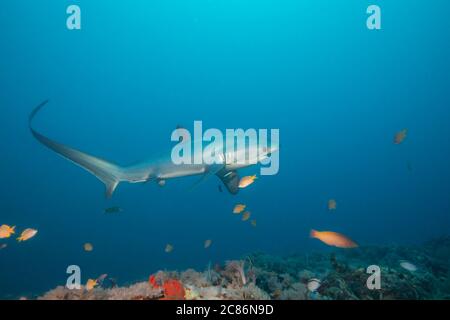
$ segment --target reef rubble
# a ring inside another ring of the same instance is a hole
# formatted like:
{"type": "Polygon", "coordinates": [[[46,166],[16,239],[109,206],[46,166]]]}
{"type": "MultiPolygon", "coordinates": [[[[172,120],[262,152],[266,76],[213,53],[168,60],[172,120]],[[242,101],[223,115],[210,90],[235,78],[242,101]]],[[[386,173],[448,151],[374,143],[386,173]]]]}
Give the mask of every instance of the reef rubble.
{"type": "Polygon", "coordinates": [[[216,300],[267,300],[271,299],[284,300],[343,300],[450,299],[450,237],[442,237],[417,246],[370,246],[349,250],[335,250],[305,254],[299,254],[282,257],[261,253],[253,253],[239,260],[228,261],[223,264],[217,264],[201,272],[190,269],[181,272],[175,271],[160,271],[152,275],[148,281],[140,282],[128,286],[108,288],[97,287],[89,291],[82,287],[78,290],[70,290],[61,286],[49,291],[37,299],[44,300],[155,300],[159,299],[216,300]],[[377,265],[381,272],[381,288],[369,290],[367,280],[370,275],[367,271],[369,265],[377,265]],[[320,285],[312,291],[308,284],[311,279],[318,279],[320,285]],[[411,265],[417,267],[414,271],[406,269],[399,263],[406,260],[411,265]]]}

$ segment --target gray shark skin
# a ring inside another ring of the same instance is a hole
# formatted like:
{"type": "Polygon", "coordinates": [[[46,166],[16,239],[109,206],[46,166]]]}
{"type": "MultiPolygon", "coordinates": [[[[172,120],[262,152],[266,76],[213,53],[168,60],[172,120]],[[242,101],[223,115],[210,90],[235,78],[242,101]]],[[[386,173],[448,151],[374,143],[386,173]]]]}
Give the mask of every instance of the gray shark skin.
{"type": "MultiPolygon", "coordinates": [[[[106,197],[110,198],[120,182],[137,183],[142,183],[155,180],[160,186],[164,185],[166,180],[171,179],[190,176],[201,175],[205,178],[210,175],[215,174],[224,184],[228,191],[232,194],[237,194],[239,190],[238,186],[240,178],[235,170],[255,164],[244,165],[235,163],[227,163],[225,160],[226,156],[222,156],[223,163],[210,165],[204,164],[174,164],[171,159],[169,152],[166,158],[155,160],[147,161],[131,166],[121,166],[108,161],[83,152],[55,141],[43,135],[34,129],[32,125],[33,120],[43,107],[48,104],[49,100],[46,100],[33,109],[29,117],[29,128],[35,139],[48,148],[92,174],[105,184],[106,188],[106,197]]],[[[266,157],[273,151],[273,147],[271,150],[266,149],[258,156],[262,159],[266,157]]],[[[249,152],[248,150],[236,150],[235,153],[244,153],[249,152]]]]}

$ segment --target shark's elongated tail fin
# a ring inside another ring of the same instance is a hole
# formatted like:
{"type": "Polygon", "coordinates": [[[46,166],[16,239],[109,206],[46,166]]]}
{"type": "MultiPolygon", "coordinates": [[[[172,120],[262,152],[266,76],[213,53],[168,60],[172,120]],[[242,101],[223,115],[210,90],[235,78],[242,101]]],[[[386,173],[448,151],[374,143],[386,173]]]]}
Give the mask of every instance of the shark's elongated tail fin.
{"type": "Polygon", "coordinates": [[[39,142],[60,155],[86,170],[94,175],[104,183],[106,187],[106,196],[111,197],[119,182],[123,180],[124,174],[124,169],[119,166],[104,160],[100,159],[64,145],[50,139],[33,129],[32,125],[32,121],[36,115],[48,102],[48,99],[36,107],[31,113],[29,117],[29,127],[33,135],[39,142]]]}

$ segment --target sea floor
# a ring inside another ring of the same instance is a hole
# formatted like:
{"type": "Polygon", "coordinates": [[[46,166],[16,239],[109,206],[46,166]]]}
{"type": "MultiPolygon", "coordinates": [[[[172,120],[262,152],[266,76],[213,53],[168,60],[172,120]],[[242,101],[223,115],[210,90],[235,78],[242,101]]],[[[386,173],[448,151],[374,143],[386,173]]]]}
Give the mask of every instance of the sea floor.
{"type": "Polygon", "coordinates": [[[123,300],[188,299],[202,300],[223,299],[227,300],[242,299],[314,300],[405,299],[450,299],[450,237],[444,237],[416,246],[370,246],[323,253],[301,254],[282,257],[259,253],[251,254],[239,260],[225,262],[222,266],[218,264],[203,271],[197,271],[190,269],[183,271],[161,271],[149,276],[149,281],[138,282],[129,286],[119,287],[102,279],[97,286],[90,290],[83,286],[79,289],[70,290],[62,286],[45,293],[36,299],[69,300],[75,299],[88,300],[123,300]],[[366,271],[372,264],[380,268],[380,289],[368,289],[367,279],[373,274],[366,271]]]}

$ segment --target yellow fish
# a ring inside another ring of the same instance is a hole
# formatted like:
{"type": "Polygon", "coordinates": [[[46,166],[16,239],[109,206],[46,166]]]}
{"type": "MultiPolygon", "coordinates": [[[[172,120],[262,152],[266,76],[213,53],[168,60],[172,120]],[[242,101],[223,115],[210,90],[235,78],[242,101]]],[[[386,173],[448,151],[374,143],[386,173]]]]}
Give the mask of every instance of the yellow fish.
{"type": "Polygon", "coordinates": [[[204,244],[204,248],[206,249],[210,247],[212,243],[212,240],[208,239],[209,240],[206,240],[204,244]]]}
{"type": "Polygon", "coordinates": [[[254,182],[257,178],[256,174],[251,176],[246,176],[242,178],[241,179],[239,183],[239,188],[245,188],[254,183],[254,182]]]}
{"type": "Polygon", "coordinates": [[[243,215],[242,217],[242,221],[246,221],[250,218],[251,214],[251,213],[250,211],[246,211],[243,215]]]}
{"type": "Polygon", "coordinates": [[[257,224],[256,220],[252,220],[251,223],[252,226],[255,227],[257,226],[257,224]]]}
{"type": "Polygon", "coordinates": [[[327,231],[321,231],[311,230],[310,234],[311,238],[315,238],[321,241],[330,246],[333,246],[341,248],[355,248],[359,246],[354,242],[354,241],[347,237],[341,234],[335,232],[327,231]]]}
{"type": "Polygon", "coordinates": [[[0,239],[8,238],[13,234],[15,233],[15,226],[11,227],[7,225],[3,225],[1,226],[0,227],[0,239]]]}
{"type": "Polygon", "coordinates": [[[87,291],[89,291],[93,289],[98,285],[97,280],[89,279],[87,282],[87,283],[85,287],[87,291]]]}
{"type": "Polygon", "coordinates": [[[94,251],[93,250],[93,245],[90,243],[85,243],[84,246],[84,250],[88,252],[94,251]]]}
{"type": "Polygon", "coordinates": [[[168,253],[172,252],[174,248],[173,245],[169,244],[167,244],[165,248],[165,252],[168,253]]]}
{"type": "Polygon", "coordinates": [[[246,206],[247,205],[242,204],[238,204],[234,207],[233,212],[235,214],[239,214],[245,210],[246,206]]]}
{"type": "Polygon", "coordinates": [[[34,229],[28,228],[22,232],[20,237],[17,238],[17,242],[18,240],[19,242],[28,240],[32,238],[36,235],[38,231],[34,229]]]}
{"type": "Polygon", "coordinates": [[[407,136],[408,131],[406,128],[395,134],[394,140],[394,144],[400,144],[404,141],[407,136]]]}
{"type": "Polygon", "coordinates": [[[336,200],[332,199],[331,198],[328,202],[328,209],[331,210],[336,210],[337,206],[336,200]]]}

